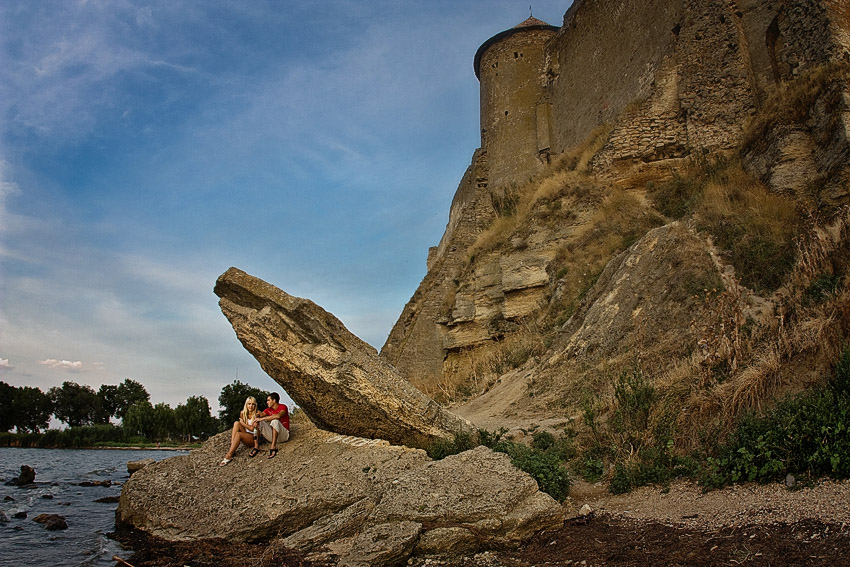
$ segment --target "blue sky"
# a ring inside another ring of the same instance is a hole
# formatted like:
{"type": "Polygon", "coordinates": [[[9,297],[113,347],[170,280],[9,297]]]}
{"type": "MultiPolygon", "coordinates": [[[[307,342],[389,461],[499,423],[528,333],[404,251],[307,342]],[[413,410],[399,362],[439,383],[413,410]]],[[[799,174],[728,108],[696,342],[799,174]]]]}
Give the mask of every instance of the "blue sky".
{"type": "MultiPolygon", "coordinates": [[[[145,384],[154,402],[181,403],[190,395],[205,395],[216,409],[219,390],[236,378],[264,389],[278,388],[237,340],[212,291],[217,276],[234,265],[293,294],[311,299],[338,317],[353,332],[378,349],[424,275],[428,248],[437,244],[444,230],[453,193],[478,143],[478,83],[471,68],[475,51],[485,39],[528,18],[527,0],[389,1],[376,0],[280,1],[3,0],[0,4],[0,381],[46,389],[67,380],[96,387],[130,378],[145,384]]],[[[559,26],[571,0],[534,0],[533,16],[559,26]]]]}

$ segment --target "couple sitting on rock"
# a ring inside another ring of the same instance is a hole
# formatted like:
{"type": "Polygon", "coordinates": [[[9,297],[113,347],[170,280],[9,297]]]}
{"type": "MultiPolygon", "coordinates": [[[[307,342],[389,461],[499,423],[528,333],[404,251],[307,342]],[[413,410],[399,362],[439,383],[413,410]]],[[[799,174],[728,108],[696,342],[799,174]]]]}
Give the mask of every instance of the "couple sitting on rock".
{"type": "Polygon", "coordinates": [[[249,457],[255,457],[259,452],[259,436],[263,437],[270,442],[271,446],[267,459],[273,458],[278,454],[277,441],[286,442],[289,438],[289,416],[287,406],[279,403],[280,397],[276,392],[271,392],[267,399],[267,408],[261,412],[257,409],[257,400],[253,397],[248,397],[237,421],[233,425],[230,448],[224,458],[220,461],[219,465],[223,466],[231,462],[240,443],[252,447],[249,457]]]}

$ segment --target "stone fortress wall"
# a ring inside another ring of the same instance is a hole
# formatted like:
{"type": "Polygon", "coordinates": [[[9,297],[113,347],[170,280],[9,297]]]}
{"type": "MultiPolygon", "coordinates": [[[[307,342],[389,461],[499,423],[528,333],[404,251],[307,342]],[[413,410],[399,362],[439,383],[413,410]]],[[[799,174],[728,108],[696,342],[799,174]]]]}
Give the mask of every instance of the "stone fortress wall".
{"type": "MultiPolygon", "coordinates": [[[[735,147],[749,117],[755,113],[773,85],[792,79],[808,68],[831,61],[850,59],[850,1],[842,0],[576,0],[566,12],[560,29],[531,19],[486,41],[475,58],[475,69],[480,78],[482,143],[457,191],[442,241],[429,254],[427,274],[387,339],[381,353],[416,384],[434,383],[454,353],[490,341],[485,323],[468,332],[476,320],[507,318],[527,316],[532,289],[543,289],[539,269],[529,270],[523,267],[529,260],[495,262],[487,276],[486,293],[458,294],[459,282],[471,245],[494,219],[493,195],[527,181],[557,155],[584,141],[597,126],[608,125],[611,133],[593,161],[594,171],[627,171],[637,165],[685,157],[697,151],[735,147]],[[522,292],[527,299],[521,311],[510,306],[509,296],[522,292]],[[531,274],[526,286],[516,274],[531,274]],[[455,324],[463,320],[464,333],[455,324]]],[[[837,133],[844,145],[849,132],[837,133]]],[[[850,106],[845,93],[842,105],[850,106]]]]}
{"type": "Polygon", "coordinates": [[[550,110],[545,85],[541,78],[541,69],[545,56],[544,46],[549,39],[556,35],[557,28],[529,17],[523,24],[494,36],[480,47],[474,58],[474,68],[480,82],[480,105],[481,147],[487,152],[489,164],[489,177],[495,188],[511,183],[522,183],[527,179],[528,173],[538,170],[541,164],[548,162],[550,147],[550,110]]]}

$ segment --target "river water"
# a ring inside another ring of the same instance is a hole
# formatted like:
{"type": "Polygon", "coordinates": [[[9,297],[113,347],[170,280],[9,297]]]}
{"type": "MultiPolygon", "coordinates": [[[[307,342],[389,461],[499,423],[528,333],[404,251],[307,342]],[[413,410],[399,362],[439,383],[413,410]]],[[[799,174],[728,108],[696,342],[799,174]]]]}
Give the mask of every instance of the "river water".
{"type": "Polygon", "coordinates": [[[147,450],[97,450],[0,448],[0,506],[7,521],[0,514],[0,566],[72,566],[115,567],[111,557],[116,554],[126,559],[131,553],[121,548],[120,544],[108,538],[107,534],[113,531],[117,502],[101,503],[96,500],[120,495],[122,485],[128,478],[127,461],[151,458],[158,460],[186,452],[147,450]],[[68,526],[65,530],[47,531],[42,523],[33,522],[34,517],[43,514],[59,514],[65,518],[68,526]],[[36,470],[35,484],[28,487],[5,486],[5,482],[19,476],[21,465],[27,465],[36,470]],[[112,486],[80,486],[80,483],[111,480],[112,486]],[[25,512],[26,518],[14,517],[25,512]]]}

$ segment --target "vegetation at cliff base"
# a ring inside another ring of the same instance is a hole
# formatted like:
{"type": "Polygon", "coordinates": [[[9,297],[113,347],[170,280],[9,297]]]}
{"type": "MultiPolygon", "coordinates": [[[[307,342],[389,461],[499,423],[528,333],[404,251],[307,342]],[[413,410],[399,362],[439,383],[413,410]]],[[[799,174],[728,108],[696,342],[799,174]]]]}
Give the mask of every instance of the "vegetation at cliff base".
{"type": "Polygon", "coordinates": [[[718,446],[702,471],[701,480],[705,486],[712,488],[743,481],[765,482],[782,479],[789,473],[810,478],[828,477],[837,478],[850,478],[850,347],[842,352],[832,377],[827,384],[782,400],[771,410],[761,415],[751,412],[741,417],[729,438],[718,446]]]}
{"type": "Polygon", "coordinates": [[[783,399],[770,409],[760,414],[748,412],[739,418],[728,435],[720,438],[705,436],[697,448],[685,455],[676,449],[676,420],[672,408],[665,406],[665,398],[640,370],[624,371],[615,382],[613,408],[607,420],[601,422],[598,404],[586,402],[582,417],[585,427],[581,434],[570,424],[559,435],[546,431],[531,431],[530,442],[525,443],[509,439],[504,429],[496,432],[480,430],[477,439],[461,434],[450,441],[434,443],[428,455],[437,460],[481,445],[508,455],[514,465],[534,478],[541,490],[561,502],[569,495],[572,474],[589,482],[606,481],[610,492],[620,494],[650,484],[664,485],[677,478],[694,478],[707,490],[739,482],[764,482],[781,480],[790,473],[805,479],[830,478],[850,478],[850,350],[850,346],[841,353],[833,377],[823,385],[783,399]]]}
{"type": "Polygon", "coordinates": [[[540,490],[550,495],[559,502],[565,500],[569,493],[570,481],[567,463],[574,453],[571,442],[565,439],[558,440],[549,432],[540,432],[534,435],[532,443],[528,445],[505,438],[505,430],[494,432],[479,429],[477,441],[468,435],[456,435],[453,440],[434,443],[427,452],[434,459],[439,459],[471,449],[479,445],[485,446],[496,452],[504,453],[509,456],[513,465],[517,468],[529,474],[537,483],[540,490]]]}
{"type": "Polygon", "coordinates": [[[764,482],[782,480],[789,473],[809,479],[825,477],[850,479],[850,348],[845,348],[837,362],[833,376],[824,384],[784,398],[763,412],[748,411],[736,420],[729,434],[721,437],[703,436],[701,444],[684,457],[675,448],[675,416],[661,405],[664,401],[638,371],[621,377],[615,388],[615,407],[606,425],[600,425],[592,411],[585,418],[591,425],[573,462],[573,469],[590,481],[598,481],[606,469],[610,492],[621,493],[646,484],[664,484],[677,477],[696,478],[707,490],[739,482],[764,482]],[[598,458],[597,467],[587,467],[598,458]]]}

